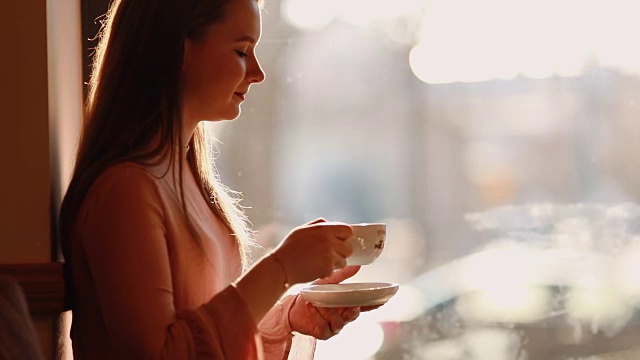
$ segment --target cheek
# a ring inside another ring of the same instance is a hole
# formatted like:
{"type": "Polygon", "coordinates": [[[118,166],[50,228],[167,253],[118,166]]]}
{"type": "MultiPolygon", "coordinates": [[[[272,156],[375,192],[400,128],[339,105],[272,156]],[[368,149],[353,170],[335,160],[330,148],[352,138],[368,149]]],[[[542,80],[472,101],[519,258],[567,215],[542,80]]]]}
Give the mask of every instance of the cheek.
{"type": "Polygon", "coordinates": [[[186,86],[188,86],[192,92],[199,94],[202,96],[208,96],[220,90],[221,80],[221,76],[220,72],[215,70],[215,65],[211,64],[210,65],[201,64],[189,74],[186,86]]]}
{"type": "Polygon", "coordinates": [[[220,96],[220,101],[232,94],[237,89],[244,79],[245,75],[245,68],[244,63],[239,57],[225,56],[227,54],[213,53],[207,53],[205,52],[196,57],[197,61],[190,62],[190,66],[185,72],[185,86],[195,97],[206,98],[210,101],[213,101],[212,97],[220,96]]]}
{"type": "Polygon", "coordinates": [[[244,77],[243,67],[236,62],[232,61],[222,62],[218,61],[216,62],[211,62],[206,65],[207,68],[201,73],[201,77],[214,84],[211,86],[223,88],[237,85],[244,77]]]}
{"type": "Polygon", "coordinates": [[[234,55],[230,55],[223,58],[218,58],[217,61],[212,61],[210,64],[212,71],[212,76],[217,78],[221,81],[226,82],[240,82],[244,78],[245,70],[244,60],[234,55]]]}

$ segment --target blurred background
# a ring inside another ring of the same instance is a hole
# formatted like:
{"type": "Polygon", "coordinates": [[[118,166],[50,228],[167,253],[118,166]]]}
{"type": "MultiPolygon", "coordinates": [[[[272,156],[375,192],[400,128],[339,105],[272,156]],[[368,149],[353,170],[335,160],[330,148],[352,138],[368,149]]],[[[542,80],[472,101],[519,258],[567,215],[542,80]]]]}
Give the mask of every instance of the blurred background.
{"type": "Polygon", "coordinates": [[[640,297],[640,259],[639,234],[640,158],[636,156],[640,131],[640,48],[636,44],[640,26],[636,18],[640,5],[633,0],[398,0],[394,1],[336,0],[284,0],[267,2],[258,54],[267,75],[265,83],[253,87],[238,120],[210,126],[220,140],[216,162],[223,182],[244,195],[243,204],[257,231],[256,257],[274,245],[293,227],[318,217],[345,222],[387,222],[386,248],[378,262],[364,267],[352,281],[388,281],[401,283],[399,292],[388,304],[347,326],[339,336],[318,344],[317,359],[426,359],[433,360],[640,359],[636,302],[640,297]]]}

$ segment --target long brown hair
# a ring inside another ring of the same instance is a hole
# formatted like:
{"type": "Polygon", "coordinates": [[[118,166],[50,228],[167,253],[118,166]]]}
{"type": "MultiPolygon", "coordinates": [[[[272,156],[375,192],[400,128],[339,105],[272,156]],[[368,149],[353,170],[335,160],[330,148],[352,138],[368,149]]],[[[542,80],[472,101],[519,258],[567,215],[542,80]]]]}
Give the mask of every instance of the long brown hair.
{"type": "MultiPolygon", "coordinates": [[[[65,263],[68,306],[72,306],[74,292],[69,263],[71,259],[71,232],[80,207],[90,187],[99,175],[112,165],[127,161],[150,164],[166,156],[173,162],[175,152],[188,146],[187,161],[194,170],[203,192],[213,210],[222,220],[237,240],[243,264],[247,264],[247,249],[251,236],[247,219],[238,203],[239,195],[221,184],[209,153],[209,144],[214,139],[208,139],[202,124],[198,125],[188,145],[183,143],[182,135],[181,79],[185,39],[195,40],[202,36],[208,26],[223,19],[226,6],[231,0],[113,0],[105,17],[93,59],[92,70],[85,106],[85,117],[73,175],[61,207],[59,224],[60,236],[65,263]]],[[[180,175],[184,166],[182,156],[177,156],[180,175]]],[[[183,194],[181,193],[183,210],[187,216],[183,194]]]]}

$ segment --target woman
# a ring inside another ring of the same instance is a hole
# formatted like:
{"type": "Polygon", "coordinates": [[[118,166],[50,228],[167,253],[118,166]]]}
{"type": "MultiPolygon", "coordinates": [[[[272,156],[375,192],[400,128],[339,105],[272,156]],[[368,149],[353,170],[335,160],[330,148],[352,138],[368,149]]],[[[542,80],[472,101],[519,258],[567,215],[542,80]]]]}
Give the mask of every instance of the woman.
{"type": "Polygon", "coordinates": [[[275,250],[248,268],[245,251],[251,235],[245,218],[232,193],[219,182],[207,155],[207,140],[200,121],[231,120],[239,116],[241,104],[251,85],[265,80],[254,51],[261,34],[260,2],[253,0],[119,0],[110,7],[95,56],[86,107],[86,118],[73,177],[61,208],[60,229],[66,263],[69,305],[73,310],[72,339],[75,359],[131,358],[204,359],[282,359],[295,350],[297,358],[313,356],[313,349],[291,349],[293,332],[324,340],[338,333],[343,326],[357,317],[360,309],[318,309],[296,296],[281,297],[290,284],[314,281],[334,284],[354,275],[359,267],[345,267],[352,248],[344,241],[351,233],[350,225],[319,220],[294,228],[275,250]]]}

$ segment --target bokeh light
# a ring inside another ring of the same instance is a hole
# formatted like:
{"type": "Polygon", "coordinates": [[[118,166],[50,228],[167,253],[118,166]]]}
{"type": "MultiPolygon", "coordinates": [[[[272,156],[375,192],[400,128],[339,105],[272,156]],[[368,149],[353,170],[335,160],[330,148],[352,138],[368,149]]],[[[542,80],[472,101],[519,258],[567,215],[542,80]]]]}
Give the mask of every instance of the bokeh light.
{"type": "Polygon", "coordinates": [[[326,0],[312,4],[307,0],[284,0],[281,7],[282,17],[291,25],[302,30],[318,30],[323,28],[333,21],[337,14],[336,0],[326,0]]]}
{"type": "Polygon", "coordinates": [[[619,323],[626,323],[632,315],[633,311],[632,307],[612,288],[603,286],[596,287],[584,287],[571,289],[567,296],[566,308],[570,316],[585,323],[591,324],[604,325],[619,323]]]}
{"type": "Polygon", "coordinates": [[[473,321],[515,323],[527,323],[536,322],[549,314],[551,295],[549,289],[542,287],[530,287],[518,286],[516,287],[508,287],[483,291],[476,291],[463,295],[456,300],[456,310],[463,318],[473,321]]]}
{"type": "Polygon", "coordinates": [[[370,359],[382,346],[384,338],[384,331],[379,323],[363,318],[353,322],[344,327],[340,333],[329,340],[318,342],[314,358],[317,360],[332,360],[339,359],[362,360],[370,359]]]}

